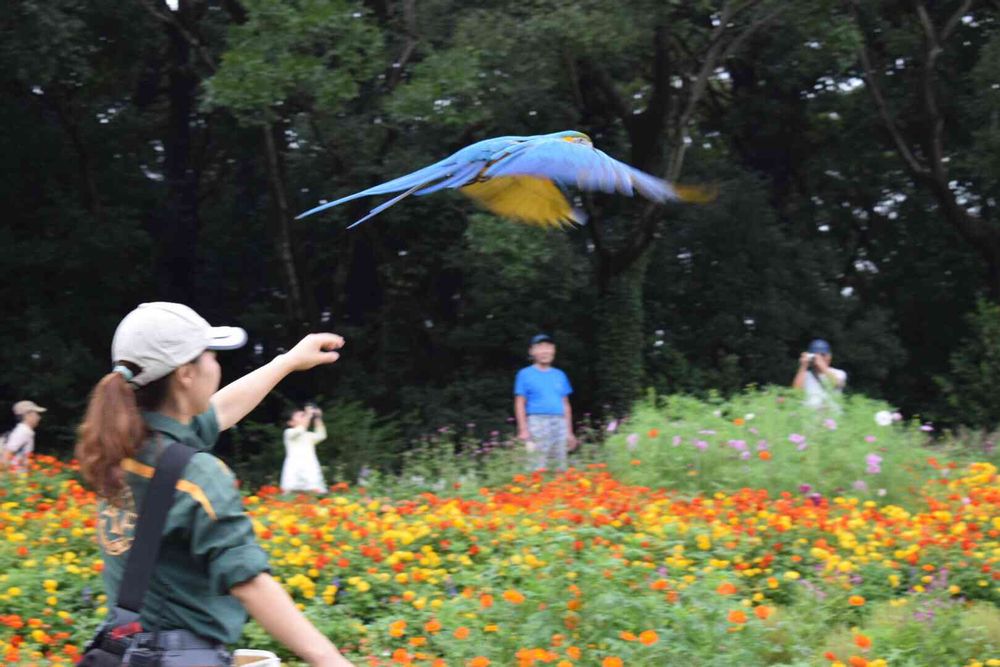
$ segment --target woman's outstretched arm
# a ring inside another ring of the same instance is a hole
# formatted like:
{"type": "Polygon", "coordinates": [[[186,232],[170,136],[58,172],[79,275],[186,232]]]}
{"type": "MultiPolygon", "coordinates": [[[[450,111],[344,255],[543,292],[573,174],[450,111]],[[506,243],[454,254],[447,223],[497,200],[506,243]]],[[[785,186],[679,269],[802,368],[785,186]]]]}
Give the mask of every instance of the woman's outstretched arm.
{"type": "Polygon", "coordinates": [[[292,372],[307,370],[319,365],[332,363],[339,359],[338,351],[344,344],[344,338],[332,333],[307,334],[295,347],[261,367],[227,385],[214,394],[211,401],[215,411],[220,430],[225,430],[237,423],[258,405],[269,392],[283,379],[292,372]]]}

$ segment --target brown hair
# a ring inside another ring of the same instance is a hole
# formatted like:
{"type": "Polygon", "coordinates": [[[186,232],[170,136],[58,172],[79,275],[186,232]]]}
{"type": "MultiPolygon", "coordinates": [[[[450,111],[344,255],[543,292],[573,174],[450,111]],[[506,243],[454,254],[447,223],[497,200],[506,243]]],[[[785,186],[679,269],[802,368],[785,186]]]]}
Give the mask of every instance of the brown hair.
{"type": "MultiPolygon", "coordinates": [[[[133,389],[119,372],[111,372],[104,376],[92,390],[84,420],[79,429],[79,436],[75,451],[84,480],[101,497],[114,504],[118,501],[124,478],[120,465],[123,459],[133,456],[147,435],[147,428],[139,409],[154,410],[160,406],[167,392],[169,375],[138,389],[133,389]]],[[[116,362],[138,373],[142,370],[128,362],[116,362]]]]}

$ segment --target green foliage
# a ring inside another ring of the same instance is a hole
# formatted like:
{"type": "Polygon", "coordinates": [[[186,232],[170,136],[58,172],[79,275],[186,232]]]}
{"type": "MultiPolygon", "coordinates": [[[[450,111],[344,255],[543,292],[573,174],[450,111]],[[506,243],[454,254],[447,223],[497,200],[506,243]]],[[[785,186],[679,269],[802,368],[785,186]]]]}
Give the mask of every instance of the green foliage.
{"type": "Polygon", "coordinates": [[[206,82],[206,107],[226,107],[244,122],[254,124],[272,121],[283,115],[277,107],[290,104],[292,111],[306,100],[324,113],[336,113],[358,95],[360,83],[379,70],[383,35],[367,17],[362,4],[348,0],[313,0],[297,1],[251,0],[244,3],[249,18],[244,24],[231,26],[228,32],[228,47],[217,73],[206,82]]]}
{"type": "Polygon", "coordinates": [[[947,376],[938,378],[953,413],[966,425],[995,429],[1000,425],[1000,401],[996,389],[1000,379],[1000,306],[980,299],[975,310],[968,317],[970,334],[951,355],[951,373],[947,376]]]}
{"type": "Polygon", "coordinates": [[[773,495],[784,493],[828,498],[843,495],[892,503],[915,502],[914,475],[934,474],[926,461],[931,452],[923,446],[929,440],[916,424],[879,425],[875,415],[891,415],[892,406],[857,394],[848,395],[836,411],[817,411],[804,405],[800,393],[784,388],[750,389],[729,398],[714,396],[704,400],[682,395],[651,397],[637,407],[605,446],[611,471],[634,484],[663,485],[687,491],[709,494],[717,490],[748,487],[767,489],[773,495]],[[869,462],[871,455],[879,458],[875,466],[869,462]]]}
{"type": "MultiPolygon", "coordinates": [[[[664,25],[670,80],[667,113],[679,112],[722,3],[628,0],[610,10],[602,0],[473,3],[421,0],[409,17],[401,3],[301,0],[219,3],[191,0],[177,13],[156,2],[25,0],[0,17],[0,111],[5,219],[0,235],[5,323],[0,329],[0,396],[5,404],[27,395],[53,408],[39,432],[39,447],[67,453],[90,386],[106,371],[108,343],[117,320],[137,303],[174,295],[179,279],[191,284],[186,297],[211,320],[244,324],[258,346],[222,357],[228,380],[293,344],[303,325],[287,316],[283,268],[272,226],[275,206],[258,124],[273,122],[290,213],[406,172],[483,137],[574,128],[589,132],[600,149],[625,160],[632,154],[628,124],[644,123],[655,80],[654,30],[664,25]],[[598,70],[612,82],[610,93],[595,77],[598,70]],[[178,209],[193,224],[177,226],[178,209]]],[[[852,387],[938,421],[996,424],[998,412],[974,377],[949,378],[953,356],[973,373],[969,311],[991,285],[979,251],[947,225],[935,200],[904,171],[861,80],[856,55],[861,34],[842,1],[769,2],[757,5],[775,18],[728,56],[709,80],[706,96],[692,111],[683,181],[720,183],[720,199],[710,206],[664,209],[644,274],[621,278],[602,299],[599,255],[589,228],[551,234],[494,219],[454,193],[411,199],[350,234],[341,228],[371,205],[362,200],[291,228],[292,251],[313,326],[347,333],[350,349],[339,366],[286,380],[288,396],[349,396],[380,415],[400,415],[401,448],[444,425],[474,422],[483,433],[502,428],[510,412],[510,383],[531,333],[547,329],[560,339],[559,360],[575,384],[574,405],[579,413],[619,406],[641,386],[663,393],[732,394],[748,383],[789,383],[798,351],[815,335],[831,339],[852,387]]],[[[981,2],[957,25],[938,62],[951,180],[979,215],[993,215],[998,195],[997,9],[981,2]]],[[[863,3],[864,24],[885,39],[880,67],[890,108],[906,130],[919,131],[922,32],[913,8],[895,2],[863,3]]],[[[611,247],[631,240],[643,203],[597,195],[583,202],[611,247]]],[[[256,462],[276,433],[248,427],[234,458],[256,462]]],[[[750,8],[733,17],[732,30],[743,30],[754,14],[750,8]]],[[[276,407],[268,404],[255,419],[279,424],[276,407]]],[[[938,26],[950,7],[929,7],[938,26]]]]}

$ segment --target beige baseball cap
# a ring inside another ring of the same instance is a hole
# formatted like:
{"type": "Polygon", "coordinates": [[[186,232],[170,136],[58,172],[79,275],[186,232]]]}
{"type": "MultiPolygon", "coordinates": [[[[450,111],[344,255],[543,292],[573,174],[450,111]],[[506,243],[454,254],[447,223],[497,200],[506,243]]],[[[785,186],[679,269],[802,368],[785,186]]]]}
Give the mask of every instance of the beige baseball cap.
{"type": "Polygon", "coordinates": [[[28,400],[23,400],[16,402],[13,406],[13,413],[19,417],[23,416],[31,412],[42,413],[47,411],[47,409],[38,405],[32,401],[28,400]]]}
{"type": "Polygon", "coordinates": [[[178,303],[162,302],[142,303],[121,321],[115,333],[112,344],[112,364],[124,361],[138,366],[141,370],[130,379],[132,385],[143,386],[167,375],[177,368],[194,360],[205,350],[229,350],[241,347],[247,342],[247,333],[243,328],[226,326],[214,327],[189,307],[178,303]]]}

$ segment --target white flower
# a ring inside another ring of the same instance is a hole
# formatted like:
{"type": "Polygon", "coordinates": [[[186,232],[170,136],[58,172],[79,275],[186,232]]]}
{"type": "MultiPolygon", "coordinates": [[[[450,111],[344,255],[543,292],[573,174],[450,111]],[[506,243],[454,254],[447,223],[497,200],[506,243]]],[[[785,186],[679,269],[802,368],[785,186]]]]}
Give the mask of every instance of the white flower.
{"type": "Polygon", "coordinates": [[[721,417],[721,410],[716,410],[712,412],[715,417],[721,417]]]}
{"type": "Polygon", "coordinates": [[[755,414],[753,413],[747,413],[744,419],[747,421],[753,420],[755,418],[755,414]]]}
{"type": "Polygon", "coordinates": [[[875,422],[880,426],[889,426],[893,421],[892,414],[888,411],[884,410],[876,413],[874,417],[875,422]]]}

